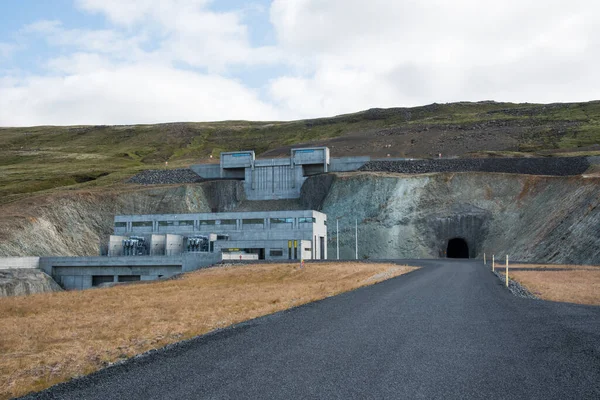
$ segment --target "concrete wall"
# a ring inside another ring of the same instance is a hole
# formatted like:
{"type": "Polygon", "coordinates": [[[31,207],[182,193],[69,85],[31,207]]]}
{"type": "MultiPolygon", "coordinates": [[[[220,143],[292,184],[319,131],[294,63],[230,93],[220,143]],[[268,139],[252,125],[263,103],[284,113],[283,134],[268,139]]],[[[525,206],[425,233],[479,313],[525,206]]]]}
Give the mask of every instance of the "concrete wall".
{"type": "Polygon", "coordinates": [[[168,255],[166,252],[167,247],[168,239],[167,235],[162,235],[152,234],[150,240],[149,255],[153,256],[157,256],[168,255]]]}
{"type": "Polygon", "coordinates": [[[182,253],[184,249],[183,248],[183,244],[184,238],[182,235],[166,234],[166,242],[165,255],[169,256],[174,255],[178,255],[182,253]]]}
{"type": "Polygon", "coordinates": [[[221,168],[219,164],[198,164],[190,166],[193,171],[201,177],[207,179],[214,179],[221,178],[221,168]]]}
{"type": "Polygon", "coordinates": [[[239,252],[237,253],[223,253],[222,256],[222,260],[234,260],[241,261],[254,260],[258,260],[259,256],[256,254],[248,254],[239,252]]]}
{"type": "Polygon", "coordinates": [[[220,154],[220,163],[222,169],[225,169],[234,168],[232,169],[251,167],[255,160],[255,155],[254,151],[241,151],[237,152],[224,152],[220,154]]]}
{"type": "Polygon", "coordinates": [[[204,178],[218,177],[244,180],[244,188],[247,199],[257,201],[266,200],[295,199],[300,197],[301,188],[307,176],[330,171],[342,172],[347,171],[355,171],[369,161],[371,157],[356,157],[330,158],[330,153],[328,147],[320,147],[316,148],[308,148],[292,149],[290,158],[264,159],[255,159],[254,153],[249,151],[225,153],[221,153],[221,161],[219,166],[213,165],[192,165],[191,169],[204,178]]]}
{"type": "Polygon", "coordinates": [[[66,289],[91,289],[94,276],[112,276],[112,282],[119,282],[119,276],[125,277],[139,276],[141,280],[154,280],[160,278],[166,278],[182,272],[188,272],[210,266],[220,261],[220,254],[212,253],[187,253],[173,257],[163,256],[133,256],[111,257],[40,257],[40,268],[52,277],[66,289]]]}
{"type": "Polygon", "coordinates": [[[0,257],[0,269],[34,269],[39,268],[40,261],[40,257],[0,257]]]}
{"type": "MultiPolygon", "coordinates": [[[[291,240],[317,241],[309,247],[320,257],[321,252],[320,238],[327,242],[326,214],[310,210],[293,211],[254,212],[226,213],[179,214],[144,215],[115,216],[115,222],[120,223],[125,222],[126,228],[115,227],[115,231],[128,235],[136,235],[140,232],[131,224],[135,221],[148,221],[156,229],[161,230],[160,221],[195,221],[190,225],[179,226],[173,224],[163,229],[177,235],[177,245],[171,239],[167,239],[167,254],[173,255],[183,250],[184,237],[215,234],[228,235],[229,241],[216,241],[215,246],[215,253],[221,248],[260,248],[266,250],[266,259],[269,259],[269,248],[282,248],[282,243],[286,243],[283,247],[287,249],[287,242],[291,240]],[[248,220],[259,220],[262,224],[249,224],[248,220]],[[275,219],[292,221],[283,223],[274,223],[275,219]],[[235,221],[234,224],[221,225],[223,221],[235,221]],[[233,242],[246,244],[233,245],[233,242]],[[316,222],[301,222],[307,220],[316,222]]],[[[327,252],[324,247],[324,255],[326,258],[327,252]]]]}
{"type": "Polygon", "coordinates": [[[362,157],[350,157],[336,158],[332,158],[329,168],[329,172],[344,172],[355,171],[371,160],[370,156],[366,156],[362,157]]]}

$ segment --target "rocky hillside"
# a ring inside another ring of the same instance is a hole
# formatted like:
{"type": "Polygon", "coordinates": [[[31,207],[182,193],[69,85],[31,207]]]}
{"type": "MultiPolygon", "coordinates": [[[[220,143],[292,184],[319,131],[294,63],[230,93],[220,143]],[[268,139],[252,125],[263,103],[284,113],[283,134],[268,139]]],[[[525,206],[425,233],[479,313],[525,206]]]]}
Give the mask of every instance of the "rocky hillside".
{"type": "Polygon", "coordinates": [[[0,270],[0,297],[26,295],[38,293],[55,292],[62,291],[61,287],[48,275],[42,271],[35,269],[7,269],[5,270],[0,270]]]}
{"type": "Polygon", "coordinates": [[[366,155],[378,157],[432,157],[437,155],[478,157],[499,155],[526,156],[532,154],[544,155],[571,152],[600,153],[600,101],[584,103],[540,105],[487,102],[440,104],[409,108],[375,109],[329,118],[284,122],[259,122],[239,121],[123,126],[95,126],[0,128],[0,204],[51,191],[80,188],[109,187],[122,182],[142,170],[162,168],[178,168],[201,162],[217,162],[221,151],[255,149],[258,155],[269,156],[287,155],[291,146],[330,146],[333,156],[366,155]]]}
{"type": "Polygon", "coordinates": [[[308,178],[302,189],[302,196],[298,201],[286,200],[266,202],[254,202],[245,200],[241,183],[236,181],[205,182],[200,184],[156,187],[116,192],[89,191],[55,195],[35,199],[20,208],[1,207],[5,216],[0,221],[0,256],[39,255],[97,255],[99,245],[111,233],[114,214],[134,213],[171,213],[188,212],[278,210],[306,208],[321,210],[329,216],[329,258],[335,257],[336,241],[335,222],[339,217],[341,256],[345,258],[354,258],[354,222],[358,220],[360,258],[424,258],[444,256],[449,238],[461,238],[467,241],[471,257],[482,257],[483,253],[502,255],[509,254],[511,258],[525,261],[600,264],[600,177],[586,176],[557,177],[478,172],[407,175],[383,172],[360,172],[339,174],[325,174],[308,178]]]}
{"type": "Polygon", "coordinates": [[[243,186],[237,181],[221,181],[190,185],[168,186],[154,187],[150,189],[123,189],[119,191],[82,191],[37,197],[21,201],[19,205],[9,204],[0,207],[0,256],[43,256],[56,255],[73,256],[98,255],[100,243],[104,243],[113,230],[113,223],[115,214],[139,214],[225,211],[233,209],[244,199],[243,186]]]}
{"type": "Polygon", "coordinates": [[[305,204],[327,213],[329,222],[329,254],[334,256],[336,247],[335,220],[340,219],[340,252],[343,258],[354,258],[354,222],[358,220],[359,258],[426,258],[444,256],[449,238],[463,238],[468,243],[471,257],[482,257],[483,253],[505,255],[517,260],[562,263],[600,263],[600,178],[529,176],[509,174],[461,173],[444,173],[417,175],[403,175],[385,173],[365,172],[312,177],[304,188],[305,199],[318,199],[305,204]]]}

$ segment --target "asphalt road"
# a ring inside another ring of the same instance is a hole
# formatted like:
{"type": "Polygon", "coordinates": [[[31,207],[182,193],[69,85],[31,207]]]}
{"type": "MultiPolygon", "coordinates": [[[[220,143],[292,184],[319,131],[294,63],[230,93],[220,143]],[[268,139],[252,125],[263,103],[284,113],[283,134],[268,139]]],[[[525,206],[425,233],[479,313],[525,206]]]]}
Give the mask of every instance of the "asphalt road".
{"type": "Polygon", "coordinates": [[[57,386],[30,398],[59,399],[332,399],[460,398],[471,399],[600,399],[600,307],[544,302],[513,297],[482,264],[471,261],[430,261],[419,262],[424,268],[386,282],[235,326],[91,375],[57,386]]]}

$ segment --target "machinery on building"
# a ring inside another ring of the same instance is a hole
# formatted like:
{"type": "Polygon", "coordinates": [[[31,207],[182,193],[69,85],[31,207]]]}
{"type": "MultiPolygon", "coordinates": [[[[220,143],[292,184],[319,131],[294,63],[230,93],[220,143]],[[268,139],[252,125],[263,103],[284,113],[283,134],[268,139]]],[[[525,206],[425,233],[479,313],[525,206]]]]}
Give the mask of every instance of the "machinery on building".
{"type": "Polygon", "coordinates": [[[187,237],[186,241],[187,243],[186,248],[188,252],[209,252],[209,237],[202,235],[194,235],[196,236],[187,237]]]}
{"type": "Polygon", "coordinates": [[[147,246],[145,237],[136,236],[132,236],[127,239],[122,240],[123,248],[123,254],[128,256],[141,255],[147,255],[147,246]]]}

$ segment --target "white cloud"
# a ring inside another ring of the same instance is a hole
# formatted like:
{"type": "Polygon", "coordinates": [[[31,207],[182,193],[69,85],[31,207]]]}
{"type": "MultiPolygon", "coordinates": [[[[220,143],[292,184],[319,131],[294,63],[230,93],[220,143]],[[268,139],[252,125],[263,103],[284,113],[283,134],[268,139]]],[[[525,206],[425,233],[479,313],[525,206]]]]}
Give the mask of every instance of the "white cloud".
{"type": "Polygon", "coordinates": [[[111,28],[99,30],[69,29],[59,21],[38,21],[23,28],[22,34],[44,40],[52,48],[59,49],[52,58],[45,60],[46,75],[20,75],[0,80],[0,125],[65,124],[124,124],[175,121],[237,119],[278,119],[280,116],[273,107],[261,100],[257,92],[234,79],[226,78],[218,73],[237,63],[252,65],[263,62],[270,63],[273,56],[270,48],[252,48],[249,43],[246,28],[236,13],[216,13],[206,10],[202,1],[80,1],[79,5],[87,10],[104,13],[116,25],[111,28]],[[181,64],[187,64],[189,68],[182,69],[181,64]]]}
{"type": "MultiPolygon", "coordinates": [[[[214,12],[206,7],[212,2],[205,0],[78,0],[77,4],[84,10],[103,14],[117,25],[132,29],[140,26],[160,33],[160,52],[171,58],[188,64],[195,67],[203,67],[216,72],[222,72],[232,65],[238,64],[251,65],[276,63],[280,58],[275,48],[267,46],[263,47],[253,47],[250,43],[247,24],[243,20],[246,10],[242,9],[229,12],[214,12]]],[[[250,10],[256,9],[250,6],[250,10]]]]}
{"type": "Polygon", "coordinates": [[[534,101],[543,102],[592,100],[600,94],[600,78],[593,68],[600,60],[600,26],[600,3],[587,0],[560,1],[510,0],[493,3],[470,0],[447,1],[443,0],[401,1],[372,0],[367,4],[359,0],[333,0],[325,2],[314,0],[274,0],[271,9],[271,21],[276,28],[281,52],[296,55],[297,71],[272,80],[269,89],[279,109],[295,116],[314,116],[355,111],[370,107],[408,106],[437,102],[491,99],[509,101],[534,101]]]}
{"type": "Polygon", "coordinates": [[[85,124],[119,124],[152,123],[176,121],[205,121],[229,119],[276,119],[277,113],[272,107],[261,102],[255,93],[237,82],[217,76],[198,74],[167,67],[140,65],[104,67],[101,63],[84,74],[70,74],[63,77],[29,77],[16,82],[4,82],[4,86],[0,88],[0,121],[3,126],[85,124]]]}
{"type": "MultiPolygon", "coordinates": [[[[27,40],[43,40],[55,55],[40,61],[44,73],[11,70],[11,74],[0,72],[0,125],[96,123],[101,124],[154,122],[183,120],[250,119],[289,119],[324,116],[375,107],[411,106],[429,103],[468,100],[528,101],[533,102],[582,101],[599,98],[600,76],[596,71],[600,58],[600,4],[592,0],[546,0],[508,0],[493,3],[474,0],[369,0],[273,0],[268,13],[277,42],[272,45],[254,45],[250,36],[254,16],[264,16],[264,9],[253,2],[228,12],[214,12],[212,0],[74,0],[79,10],[105,17],[108,25],[103,30],[74,29],[58,21],[37,21],[21,29],[19,46],[27,40]],[[278,71],[264,79],[264,87],[254,89],[230,76],[246,68],[253,71],[278,71]]],[[[0,43],[0,60],[14,58],[16,43],[0,43]]]]}

